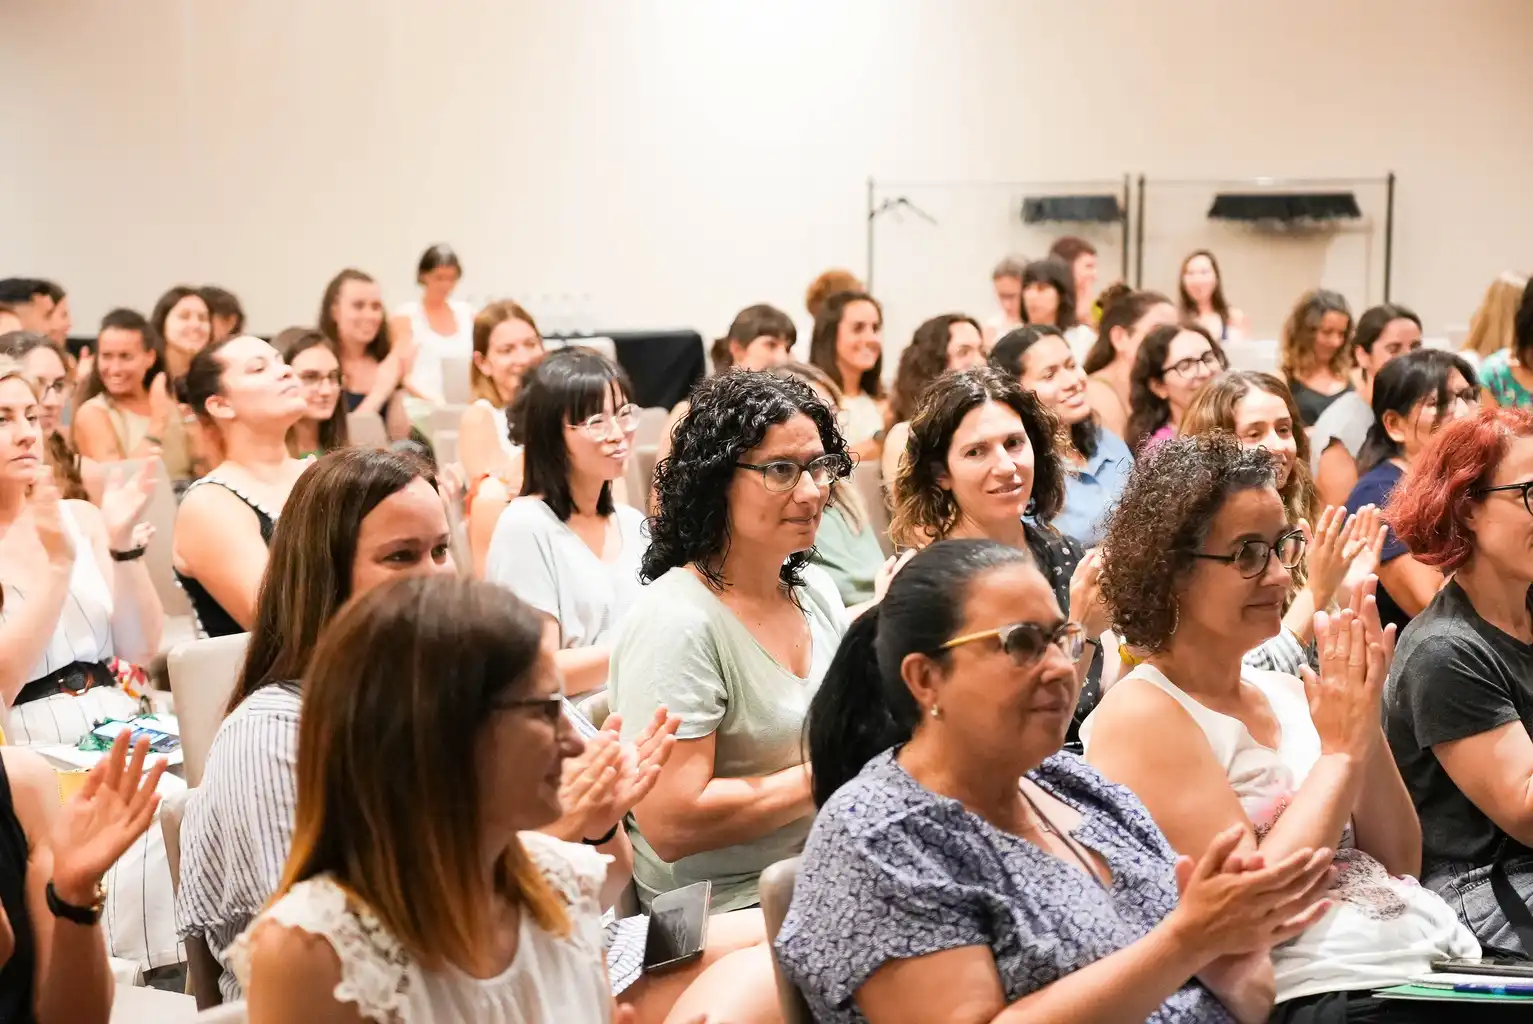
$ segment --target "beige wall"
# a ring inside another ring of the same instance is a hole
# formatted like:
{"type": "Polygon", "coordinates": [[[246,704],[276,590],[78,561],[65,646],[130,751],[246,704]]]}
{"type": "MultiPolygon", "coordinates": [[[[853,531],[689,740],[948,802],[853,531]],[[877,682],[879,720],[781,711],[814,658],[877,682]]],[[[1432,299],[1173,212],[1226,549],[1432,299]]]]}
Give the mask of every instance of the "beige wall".
{"type": "MultiPolygon", "coordinates": [[[[122,302],[144,307],[175,280],[224,283],[244,296],[257,330],[312,318],[326,277],[347,263],[379,275],[391,303],[411,295],[414,259],[429,242],[453,242],[470,268],[464,290],[479,296],[513,293],[558,320],[577,316],[610,327],[685,324],[716,334],[740,306],[765,299],[799,313],[804,284],[825,265],[863,266],[866,179],[1048,179],[1122,175],[1400,175],[1394,295],[1417,306],[1432,332],[1463,323],[1483,287],[1501,268],[1533,264],[1528,168],[1533,165],[1532,4],[1522,0],[1299,0],[1274,5],[1221,0],[782,0],[752,3],[700,0],[13,0],[0,5],[0,196],[0,272],[54,275],[72,291],[82,321],[122,302]]],[[[887,302],[894,346],[921,317],[955,306],[988,313],[988,268],[1006,247],[1040,250],[1046,237],[1023,233],[1008,189],[904,191],[943,222],[880,222],[878,290],[887,302]]],[[[1257,240],[1201,220],[1208,193],[1152,194],[1145,283],[1169,287],[1183,250],[1210,241],[1224,254],[1230,295],[1269,334],[1297,289],[1320,279],[1340,284],[1359,305],[1377,297],[1378,243],[1369,291],[1366,238],[1257,240]]],[[[1358,190],[1366,209],[1381,215],[1377,194],[1358,190]]]]}

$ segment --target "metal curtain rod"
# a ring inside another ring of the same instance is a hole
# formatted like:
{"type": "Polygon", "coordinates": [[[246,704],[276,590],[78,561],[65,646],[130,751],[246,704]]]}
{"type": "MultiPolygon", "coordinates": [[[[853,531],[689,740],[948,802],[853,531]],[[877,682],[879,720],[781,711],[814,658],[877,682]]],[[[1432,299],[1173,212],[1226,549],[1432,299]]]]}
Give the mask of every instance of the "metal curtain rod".
{"type": "Polygon", "coordinates": [[[1367,184],[1374,185],[1388,185],[1389,176],[1345,178],[1290,178],[1268,177],[1232,178],[1197,178],[1177,179],[1148,176],[1146,180],[1150,185],[1184,186],[1242,186],[1277,187],[1292,186],[1311,187],[1367,184]]]}
{"type": "Polygon", "coordinates": [[[1047,181],[971,180],[889,181],[870,179],[870,185],[878,189],[913,188],[1020,187],[1052,188],[1081,186],[1111,189],[1116,193],[1122,186],[1122,178],[1105,179],[1082,179],[1047,181]]]}

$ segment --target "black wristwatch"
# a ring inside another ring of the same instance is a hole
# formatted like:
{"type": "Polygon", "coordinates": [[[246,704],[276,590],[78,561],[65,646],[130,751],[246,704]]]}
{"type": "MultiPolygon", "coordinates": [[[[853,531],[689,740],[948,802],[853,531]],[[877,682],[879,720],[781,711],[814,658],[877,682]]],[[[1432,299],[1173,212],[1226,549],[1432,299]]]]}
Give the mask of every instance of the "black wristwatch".
{"type": "Polygon", "coordinates": [[[136,560],[142,558],[147,550],[147,546],[142,545],[135,548],[120,551],[114,550],[110,551],[111,558],[117,562],[127,562],[136,560]]]}
{"type": "Polygon", "coordinates": [[[82,907],[66,902],[58,896],[52,879],[46,885],[45,894],[46,904],[50,912],[56,917],[87,927],[93,927],[99,922],[104,908],[105,898],[105,887],[99,881],[96,888],[94,903],[88,907],[82,907]]]}
{"type": "Polygon", "coordinates": [[[582,843],[589,846],[598,847],[612,841],[621,826],[621,820],[603,836],[597,839],[582,838],[582,843]]]}

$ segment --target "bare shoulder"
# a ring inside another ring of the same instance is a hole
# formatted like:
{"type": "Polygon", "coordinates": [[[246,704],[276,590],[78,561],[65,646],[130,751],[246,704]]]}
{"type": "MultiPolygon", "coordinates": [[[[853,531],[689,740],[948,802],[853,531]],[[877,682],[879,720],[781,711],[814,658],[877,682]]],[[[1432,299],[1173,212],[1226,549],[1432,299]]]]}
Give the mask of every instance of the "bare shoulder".
{"type": "Polygon", "coordinates": [[[476,430],[483,431],[493,429],[493,411],[485,405],[475,402],[468,405],[461,414],[460,421],[460,434],[476,430]]]}
{"type": "Polygon", "coordinates": [[[246,987],[249,994],[250,1018],[253,1022],[299,1019],[337,1024],[350,1024],[364,1019],[354,1004],[336,1002],[335,991],[342,979],[341,961],[331,943],[322,936],[268,919],[252,932],[249,942],[249,974],[246,987]]]}
{"type": "MultiPolygon", "coordinates": [[[[1148,732],[1162,738],[1168,735],[1185,735],[1187,730],[1201,732],[1186,709],[1173,697],[1157,686],[1131,673],[1113,685],[1102,698],[1092,717],[1094,740],[1107,736],[1119,737],[1138,746],[1138,739],[1148,732]]],[[[1159,742],[1155,746],[1166,746],[1159,742]]]]}
{"type": "Polygon", "coordinates": [[[33,751],[11,746],[0,746],[0,753],[9,782],[11,797],[17,817],[29,839],[29,845],[35,845],[39,838],[46,835],[59,806],[59,786],[57,774],[49,763],[33,751]]]}

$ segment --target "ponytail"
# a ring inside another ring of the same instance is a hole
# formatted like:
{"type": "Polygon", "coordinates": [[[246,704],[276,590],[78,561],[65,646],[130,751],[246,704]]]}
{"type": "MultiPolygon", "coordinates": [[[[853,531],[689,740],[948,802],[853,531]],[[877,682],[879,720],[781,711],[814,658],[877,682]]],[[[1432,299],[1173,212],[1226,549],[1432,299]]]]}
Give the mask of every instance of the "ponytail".
{"type": "Polygon", "coordinates": [[[901,707],[891,707],[890,690],[883,684],[877,649],[880,608],[876,605],[857,618],[844,636],[810,707],[806,727],[809,760],[813,770],[813,795],[816,806],[823,806],[839,787],[852,780],[873,757],[890,747],[909,741],[919,709],[901,680],[894,698],[901,707]]]}

